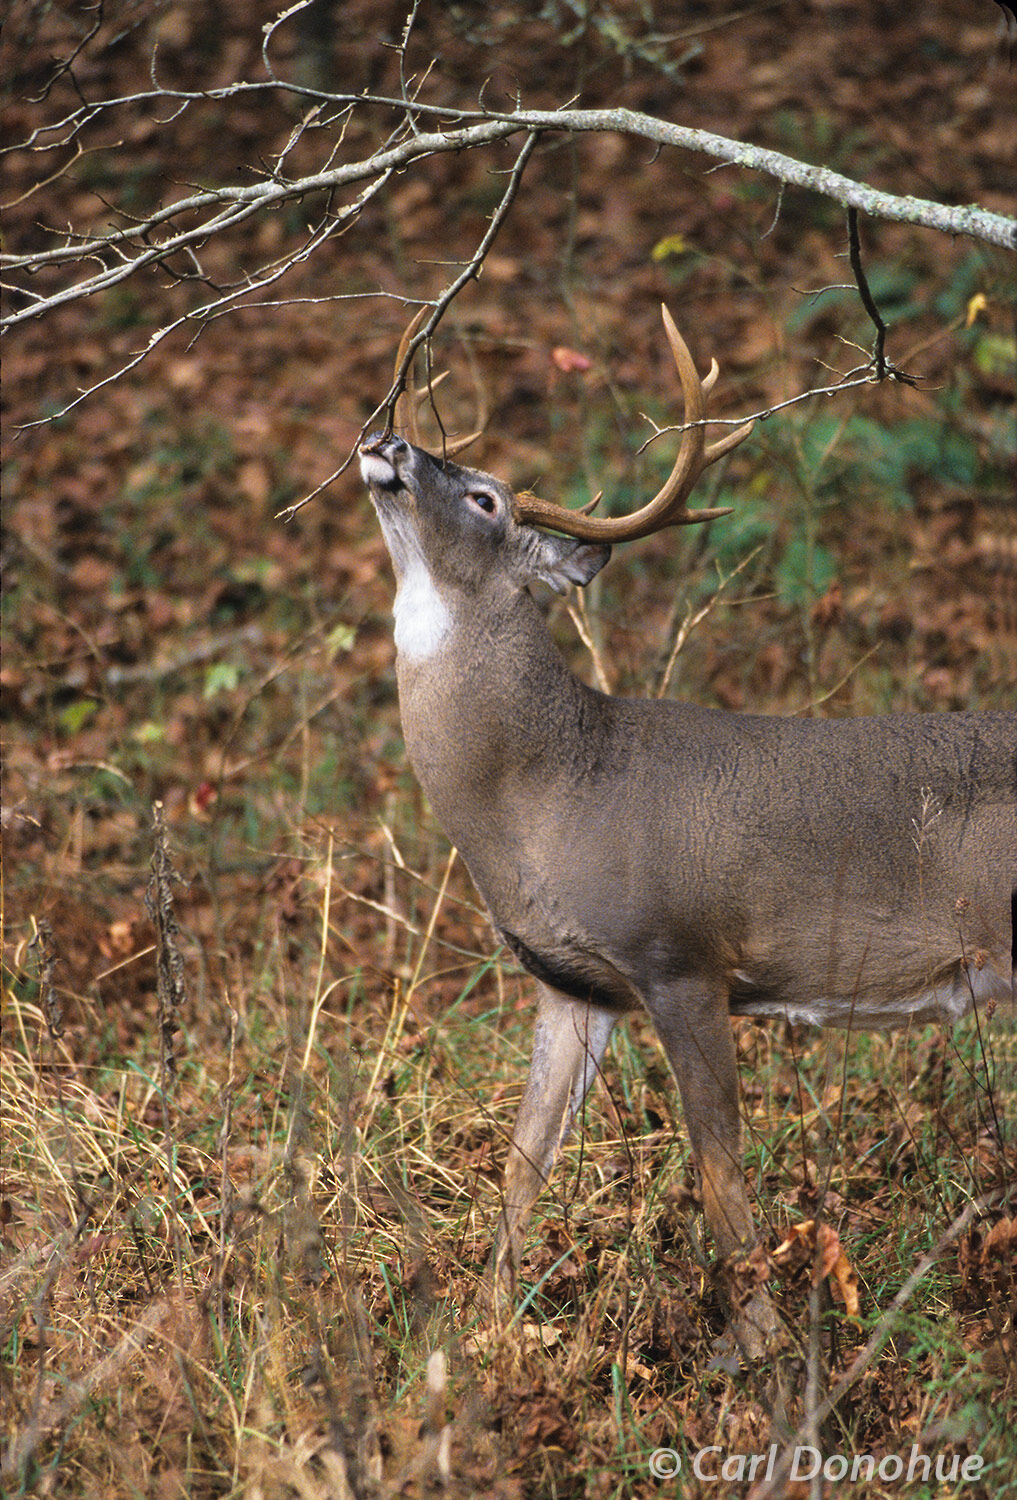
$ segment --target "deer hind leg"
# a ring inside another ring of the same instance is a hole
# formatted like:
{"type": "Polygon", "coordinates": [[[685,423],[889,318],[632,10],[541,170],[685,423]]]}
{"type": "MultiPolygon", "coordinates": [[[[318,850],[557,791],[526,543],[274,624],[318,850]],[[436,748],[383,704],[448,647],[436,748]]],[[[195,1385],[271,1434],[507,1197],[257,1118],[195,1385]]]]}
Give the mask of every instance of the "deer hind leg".
{"type": "MultiPolygon", "coordinates": [[[[701,1189],[704,1211],[722,1260],[744,1256],[758,1242],[742,1170],[738,1075],[733,1037],[725,991],[690,983],[672,986],[653,996],[650,1013],[677,1081],[701,1189]]],[[[743,1355],[749,1359],[762,1358],[779,1327],[776,1309],[762,1287],[740,1308],[732,1302],[732,1331],[743,1355]]]]}
{"type": "Polygon", "coordinates": [[[544,984],[538,983],[539,1003],[529,1075],[515,1123],[506,1166],[503,1202],[489,1272],[494,1307],[504,1309],[512,1297],[516,1272],[533,1206],[546,1183],[559,1148],[568,1135],[599,1066],[617,1016],[615,1011],[570,997],[544,984]]]}

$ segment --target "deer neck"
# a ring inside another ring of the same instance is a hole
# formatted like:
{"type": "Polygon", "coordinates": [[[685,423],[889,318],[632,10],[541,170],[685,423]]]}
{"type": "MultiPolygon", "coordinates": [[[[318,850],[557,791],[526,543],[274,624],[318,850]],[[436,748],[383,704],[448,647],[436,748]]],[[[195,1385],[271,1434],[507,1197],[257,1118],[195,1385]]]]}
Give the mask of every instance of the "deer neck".
{"type": "Polygon", "coordinates": [[[397,600],[397,673],[404,738],[412,766],[446,832],[470,861],[470,843],[483,834],[515,837],[519,808],[533,808],[533,796],[565,779],[576,778],[595,750],[606,700],[576,679],[552,642],[541,613],[528,593],[507,590],[494,600],[441,591],[403,575],[397,600]],[[415,598],[425,606],[424,619],[410,609],[415,598]],[[417,649],[424,639],[436,643],[425,653],[417,649]]]}

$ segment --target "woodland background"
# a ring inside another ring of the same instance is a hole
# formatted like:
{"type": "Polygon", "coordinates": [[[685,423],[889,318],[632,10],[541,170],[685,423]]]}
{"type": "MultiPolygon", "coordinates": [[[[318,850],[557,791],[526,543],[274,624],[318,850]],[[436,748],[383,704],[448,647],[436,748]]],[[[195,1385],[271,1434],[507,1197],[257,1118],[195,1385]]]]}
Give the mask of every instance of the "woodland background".
{"type": "MultiPolygon", "coordinates": [[[[653,1448],[763,1452],[772,1432],[765,1380],[709,1366],[722,1314],[698,1240],[686,1141],[665,1063],[638,1021],[619,1042],[533,1232],[522,1344],[491,1342],[474,1305],[495,1216],[504,1143],[525,1072],[530,997],[423,804],[402,752],[392,664],[390,566],[355,464],[286,521],[279,516],[343,465],[386,390],[408,304],[437,295],[483,234],[516,153],[501,147],[417,162],[335,239],[243,309],[164,339],[136,368],[64,411],[189,305],[192,288],[160,267],[16,328],[4,342],[4,1092],[0,1288],[6,1466],[11,1493],[70,1495],[645,1495],[676,1492],[647,1474],[653,1448]]],[[[824,714],[1014,706],[1017,689],[1013,255],[976,242],[862,217],[864,262],[897,365],[913,377],[821,396],[778,412],[705,484],[697,503],[734,505],[729,520],[620,548],[579,620],[596,662],[559,604],[552,624],[579,672],[626,693],[668,690],[725,709],[824,714]]],[[[488,415],[470,462],[571,504],[604,487],[610,505],[633,507],[670,467],[668,437],[637,455],[651,428],[679,418],[658,307],[666,299],[702,367],[715,354],[723,369],[712,409],[731,419],[764,410],[863,362],[874,334],[847,269],[844,211],[835,203],[690,154],[603,134],[542,140],[481,274],[453,304],[434,341],[443,422],[455,432],[488,415]]],[[[780,1027],[739,1026],[749,1158],[781,1305],[804,1350],[824,1392],[877,1333],[880,1345],[821,1428],[823,1452],[982,1454],[987,1476],[966,1497],[1014,1490],[1013,1165],[1003,1062],[973,1022],[955,1031],[843,1040],[780,1027]],[[810,1289],[818,1219],[849,1260],[861,1314],[810,1289]],[[930,1249],[929,1274],[890,1308],[930,1249]]],[[[345,93],[399,94],[401,68],[441,104],[623,105],[787,152],[897,192],[1013,212],[1013,68],[993,0],[883,3],[420,5],[402,53],[406,6],[353,0],[274,33],[277,71],[345,93]]],[[[162,84],[197,91],[261,76],[262,29],[274,7],[140,2],[105,9],[25,3],[5,23],[2,61],[8,146],[87,98],[146,91],[154,45],[162,84]],[[100,15],[71,72],[54,73],[100,15]]],[[[303,110],[283,93],[121,111],[42,187],[38,152],[4,156],[5,249],[50,245],[48,226],[104,224],[112,201],[142,216],[190,184],[255,179],[293,133],[303,110]]],[[[292,203],[202,247],[205,275],[222,283],[301,246],[316,205],[292,203]]],[[[364,156],[393,128],[391,111],[353,109],[340,149],[364,156]]],[[[293,145],[289,167],[312,171],[323,146],[309,129],[293,145]]],[[[791,1419],[817,1416],[801,1385],[791,1419]]]]}

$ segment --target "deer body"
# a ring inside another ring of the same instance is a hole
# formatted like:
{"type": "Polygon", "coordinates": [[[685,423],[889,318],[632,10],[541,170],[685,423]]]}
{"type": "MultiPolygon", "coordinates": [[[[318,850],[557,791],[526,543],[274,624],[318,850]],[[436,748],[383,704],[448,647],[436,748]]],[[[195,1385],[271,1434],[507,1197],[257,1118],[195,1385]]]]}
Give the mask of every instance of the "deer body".
{"type": "Polygon", "coordinates": [[[440,668],[399,668],[401,710],[409,757],[441,825],[461,853],[503,939],[536,977],[555,976],[562,991],[618,1009],[630,1008],[668,979],[696,977],[725,987],[729,1012],[824,1025],[894,1027],[913,1021],[955,1021],[979,1001],[1010,995],[1010,894],[992,867],[1017,875],[1017,820],[1004,816],[1017,748],[1006,755],[1004,735],[1017,733],[1009,715],[911,715],[838,721],[755,718],[677,704],[607,698],[577,681],[558,658],[564,680],[545,719],[545,698],[497,692],[506,680],[488,656],[486,680],[471,672],[450,691],[440,668]],[[973,807],[953,786],[956,761],[977,791],[973,807]]]}
{"type": "MultiPolygon", "coordinates": [[[[614,698],[577,680],[555,647],[528,586],[538,579],[556,589],[589,581],[610,554],[605,545],[553,536],[517,519],[518,497],[490,476],[438,460],[394,436],[365,443],[361,462],[396,568],[397,667],[401,713],[408,754],[440,824],[464,858],[501,938],[538,982],[539,1008],[533,1060],[506,1168],[505,1207],[494,1256],[495,1282],[511,1282],[530,1210],[595,1072],[617,1016],[641,1004],[655,1025],[679,1084],[709,1222],[722,1257],[751,1248],[755,1235],[740,1164],[738,1089],[729,1015],[780,1016],[821,1025],[884,1027],[962,1016],[974,1003],[1012,998],[1017,880],[1017,713],[908,715],[829,721],[732,714],[678,703],[614,698]]],[[[762,1292],[734,1320],[746,1352],[759,1353],[776,1320],[762,1292]]]]}

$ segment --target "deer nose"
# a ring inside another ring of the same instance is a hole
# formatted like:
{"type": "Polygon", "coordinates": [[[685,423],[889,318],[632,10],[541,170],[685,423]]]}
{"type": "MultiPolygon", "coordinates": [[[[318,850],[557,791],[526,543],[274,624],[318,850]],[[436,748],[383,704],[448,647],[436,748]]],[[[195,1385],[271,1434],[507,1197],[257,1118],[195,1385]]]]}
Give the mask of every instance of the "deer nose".
{"type": "Polygon", "coordinates": [[[389,457],[400,455],[408,451],[409,445],[404,439],[390,432],[378,431],[370,435],[361,446],[361,454],[377,454],[389,457]]]}

